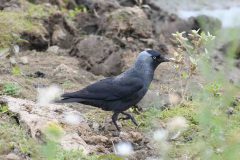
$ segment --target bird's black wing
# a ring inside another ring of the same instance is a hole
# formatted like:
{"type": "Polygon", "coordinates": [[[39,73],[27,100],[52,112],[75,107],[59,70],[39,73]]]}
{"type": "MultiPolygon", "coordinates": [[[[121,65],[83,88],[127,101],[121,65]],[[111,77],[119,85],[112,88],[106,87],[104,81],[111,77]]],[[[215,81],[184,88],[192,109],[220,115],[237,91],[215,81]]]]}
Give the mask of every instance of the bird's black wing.
{"type": "Polygon", "coordinates": [[[132,95],[136,93],[144,87],[143,82],[138,78],[132,77],[134,78],[129,77],[126,79],[117,80],[114,78],[109,78],[101,80],[93,84],[92,84],[81,90],[76,92],[63,94],[62,97],[65,99],[76,99],[81,98],[79,99],[98,100],[105,100],[109,101],[121,99],[132,95]]]}

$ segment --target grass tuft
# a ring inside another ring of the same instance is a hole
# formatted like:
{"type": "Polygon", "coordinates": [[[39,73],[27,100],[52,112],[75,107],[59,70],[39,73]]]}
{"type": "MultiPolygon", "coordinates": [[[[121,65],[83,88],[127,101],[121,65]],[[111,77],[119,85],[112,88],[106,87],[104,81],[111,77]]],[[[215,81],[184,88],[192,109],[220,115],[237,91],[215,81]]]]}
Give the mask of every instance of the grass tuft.
{"type": "Polygon", "coordinates": [[[49,8],[43,5],[38,5],[32,4],[26,1],[21,0],[21,1],[23,8],[20,9],[15,11],[1,11],[0,14],[0,49],[3,48],[7,48],[12,44],[17,43],[20,38],[20,34],[23,32],[33,32],[42,33],[44,30],[40,20],[37,21],[37,19],[42,19],[46,18],[52,13],[56,11],[56,9],[54,8],[49,7],[49,8]]]}

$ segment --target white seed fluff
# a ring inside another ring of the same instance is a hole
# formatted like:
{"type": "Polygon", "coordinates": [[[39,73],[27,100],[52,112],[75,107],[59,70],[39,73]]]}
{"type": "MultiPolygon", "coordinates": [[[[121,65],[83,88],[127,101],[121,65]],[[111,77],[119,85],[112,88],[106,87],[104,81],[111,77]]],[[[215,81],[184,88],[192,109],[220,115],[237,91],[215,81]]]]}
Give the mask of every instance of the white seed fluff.
{"type": "Polygon", "coordinates": [[[58,86],[54,85],[51,85],[51,86],[44,88],[38,88],[38,95],[37,100],[38,104],[42,105],[46,105],[52,103],[58,96],[59,98],[62,93],[62,91],[58,86]]]}
{"type": "Polygon", "coordinates": [[[185,129],[188,127],[187,120],[183,117],[175,117],[171,119],[170,119],[167,124],[167,129],[170,131],[184,130],[185,129]]]}
{"type": "Polygon", "coordinates": [[[181,99],[179,95],[175,93],[171,93],[173,94],[169,94],[169,98],[167,99],[169,99],[169,103],[172,105],[176,105],[176,104],[180,103],[181,99]]]}
{"type": "Polygon", "coordinates": [[[116,147],[116,154],[121,156],[125,156],[129,155],[133,153],[133,148],[131,144],[132,143],[126,142],[122,142],[118,143],[115,147],[116,147]]]}
{"type": "Polygon", "coordinates": [[[82,120],[81,116],[76,113],[66,113],[64,116],[64,122],[70,125],[76,125],[80,124],[82,120]]]}
{"type": "Polygon", "coordinates": [[[166,140],[168,135],[168,131],[164,129],[158,129],[160,130],[156,130],[153,134],[153,139],[156,141],[160,142],[161,141],[165,141],[166,140]]]}

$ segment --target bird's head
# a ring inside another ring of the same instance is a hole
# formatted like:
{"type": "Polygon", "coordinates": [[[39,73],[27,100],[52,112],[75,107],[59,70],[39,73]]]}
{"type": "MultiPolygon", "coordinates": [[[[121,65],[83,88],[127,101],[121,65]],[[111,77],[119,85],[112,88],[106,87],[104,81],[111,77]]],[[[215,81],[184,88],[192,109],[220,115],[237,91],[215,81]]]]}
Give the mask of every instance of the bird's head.
{"type": "Polygon", "coordinates": [[[164,55],[157,51],[153,50],[147,50],[142,52],[141,52],[138,57],[138,60],[136,61],[140,61],[146,64],[149,64],[155,68],[161,63],[166,62],[173,62],[177,63],[177,61],[176,60],[172,58],[168,58],[164,56],[164,55]]]}

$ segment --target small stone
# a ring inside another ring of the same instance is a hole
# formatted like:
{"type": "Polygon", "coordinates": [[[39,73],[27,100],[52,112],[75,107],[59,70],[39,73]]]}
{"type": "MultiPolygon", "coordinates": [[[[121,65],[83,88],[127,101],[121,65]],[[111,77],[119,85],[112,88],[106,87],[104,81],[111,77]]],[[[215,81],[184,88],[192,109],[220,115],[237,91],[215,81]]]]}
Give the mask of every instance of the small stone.
{"type": "Polygon", "coordinates": [[[146,43],[147,43],[148,46],[151,46],[157,43],[156,40],[150,38],[146,39],[142,39],[144,38],[140,39],[142,41],[146,43]]]}
{"type": "Polygon", "coordinates": [[[133,37],[128,37],[127,40],[129,42],[134,42],[134,41],[133,37]]]}
{"type": "Polygon", "coordinates": [[[103,146],[103,145],[100,145],[96,146],[97,153],[98,152],[105,153],[109,153],[109,151],[107,150],[108,149],[103,146]]]}
{"type": "Polygon", "coordinates": [[[132,138],[134,142],[138,142],[142,140],[143,138],[142,134],[138,132],[131,131],[130,133],[131,137],[132,138]]]}
{"type": "Polygon", "coordinates": [[[104,136],[100,135],[95,135],[97,136],[92,136],[85,139],[84,139],[87,143],[91,144],[95,144],[106,143],[108,140],[108,138],[104,136]]]}
{"type": "Polygon", "coordinates": [[[129,133],[125,132],[120,132],[119,137],[123,140],[129,140],[131,136],[129,133]]]}
{"type": "Polygon", "coordinates": [[[117,143],[121,141],[121,138],[119,137],[111,137],[109,142],[113,143],[117,143]]]}
{"type": "Polygon", "coordinates": [[[45,78],[46,74],[40,71],[36,71],[33,76],[35,78],[45,78]]]}
{"type": "Polygon", "coordinates": [[[56,46],[52,46],[48,48],[47,52],[57,54],[59,50],[59,47],[55,45],[56,46]]]}
{"type": "Polygon", "coordinates": [[[120,132],[116,130],[117,131],[113,131],[112,134],[113,137],[119,137],[120,136],[120,132]]]}
{"type": "Polygon", "coordinates": [[[52,39],[52,43],[55,44],[59,44],[61,40],[62,40],[66,39],[67,33],[64,29],[62,29],[60,25],[55,25],[53,28],[52,39]]]}
{"type": "Polygon", "coordinates": [[[78,134],[73,132],[74,133],[69,133],[64,135],[61,139],[61,142],[60,143],[62,147],[66,150],[74,150],[78,149],[83,151],[84,154],[88,154],[92,150],[91,147],[86,144],[86,143],[78,134]]]}
{"type": "Polygon", "coordinates": [[[233,114],[234,112],[234,108],[233,107],[229,107],[227,111],[227,115],[229,116],[233,114]]]}
{"type": "Polygon", "coordinates": [[[100,126],[97,122],[93,122],[92,125],[92,129],[96,132],[98,132],[100,127],[100,126]]]}
{"type": "Polygon", "coordinates": [[[79,134],[81,135],[82,134],[86,134],[86,133],[91,131],[91,129],[87,123],[81,123],[79,124],[77,129],[79,134]]]}
{"type": "Polygon", "coordinates": [[[6,160],[20,160],[20,157],[17,155],[13,153],[9,153],[6,157],[6,160]]]}
{"type": "Polygon", "coordinates": [[[10,51],[12,55],[18,55],[20,50],[20,47],[17,45],[13,45],[15,46],[11,46],[10,51]]]}
{"type": "Polygon", "coordinates": [[[25,65],[29,63],[28,58],[27,56],[24,56],[20,58],[20,62],[25,65]]]}
{"type": "Polygon", "coordinates": [[[58,75],[64,73],[76,74],[77,72],[78,71],[74,70],[66,65],[64,64],[60,64],[60,65],[56,67],[57,68],[53,70],[53,74],[56,75],[58,75]]]}
{"type": "Polygon", "coordinates": [[[16,65],[17,63],[15,58],[14,57],[10,57],[10,59],[9,60],[11,65],[16,65]]]}

